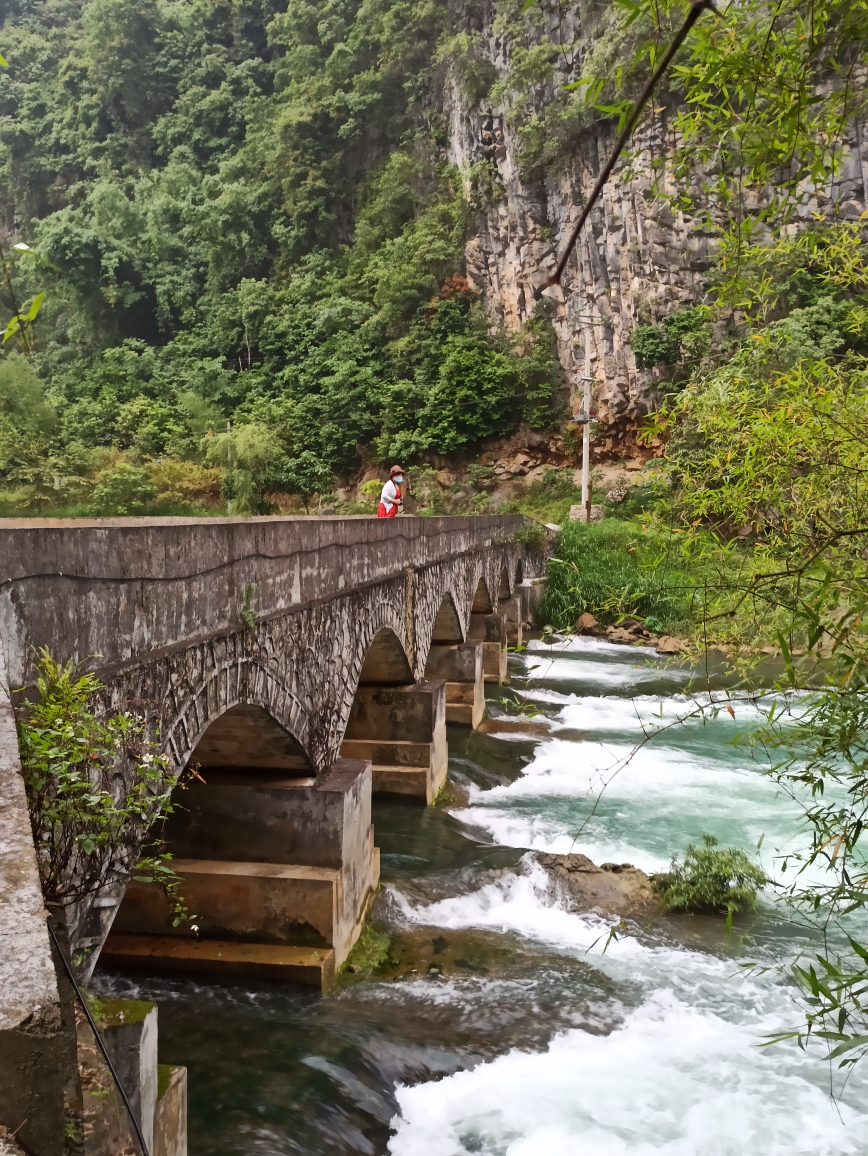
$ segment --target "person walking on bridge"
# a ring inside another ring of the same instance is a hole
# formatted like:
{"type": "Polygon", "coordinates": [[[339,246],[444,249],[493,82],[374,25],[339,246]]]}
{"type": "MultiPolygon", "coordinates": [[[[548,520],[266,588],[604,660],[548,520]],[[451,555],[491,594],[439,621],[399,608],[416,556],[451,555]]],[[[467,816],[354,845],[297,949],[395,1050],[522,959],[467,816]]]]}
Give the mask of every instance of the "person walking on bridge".
{"type": "Polygon", "coordinates": [[[403,509],[403,500],[401,487],[404,482],[404,471],[399,465],[393,465],[389,472],[389,479],[382,488],[381,497],[377,514],[378,518],[389,518],[394,517],[403,509]]]}

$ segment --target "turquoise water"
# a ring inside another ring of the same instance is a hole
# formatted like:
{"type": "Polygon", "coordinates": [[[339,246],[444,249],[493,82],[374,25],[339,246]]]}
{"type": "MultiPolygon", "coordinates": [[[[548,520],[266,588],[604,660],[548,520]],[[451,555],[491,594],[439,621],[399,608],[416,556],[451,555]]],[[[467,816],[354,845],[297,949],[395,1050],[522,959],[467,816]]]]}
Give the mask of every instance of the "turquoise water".
{"type": "Polygon", "coordinates": [[[190,1068],[190,1156],[294,1153],[386,1156],[741,1156],[837,1156],[868,1151],[866,1077],[858,1070],[835,1105],[818,1049],[759,1048],[765,1035],[798,1023],[799,1010],[775,962],[788,958],[804,939],[767,896],[760,915],[740,922],[728,937],[717,920],[675,916],[632,927],[632,934],[606,947],[608,922],[565,910],[527,849],[579,850],[594,858],[659,869],[705,830],[727,843],[754,850],[762,835],[764,864],[773,873],[776,853],[799,842],[798,811],[762,774],[746,749],[730,742],[756,718],[749,704],[680,722],[709,696],[688,694],[689,672],[662,668],[651,652],[578,639],[553,652],[540,644],[513,663],[514,684],[540,717],[494,721],[488,733],[451,732],[451,776],[457,796],[451,811],[378,803],[374,816],[384,884],[375,917],[392,935],[391,959],[373,979],[351,977],[328,998],[266,983],[209,984],[97,974],[100,987],[159,1000],[161,1059],[190,1068]],[[758,959],[767,970],[747,972],[740,964],[758,959]]]}

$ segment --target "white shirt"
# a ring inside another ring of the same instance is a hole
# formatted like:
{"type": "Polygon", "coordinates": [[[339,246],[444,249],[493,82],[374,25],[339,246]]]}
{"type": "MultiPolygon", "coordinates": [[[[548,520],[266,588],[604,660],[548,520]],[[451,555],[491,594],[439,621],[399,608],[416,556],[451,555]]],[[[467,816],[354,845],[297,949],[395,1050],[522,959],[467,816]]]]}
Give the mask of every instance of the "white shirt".
{"type": "Polygon", "coordinates": [[[390,478],[385,484],[382,489],[380,502],[386,507],[387,513],[394,506],[398,504],[398,500],[400,496],[398,488],[390,478]]]}

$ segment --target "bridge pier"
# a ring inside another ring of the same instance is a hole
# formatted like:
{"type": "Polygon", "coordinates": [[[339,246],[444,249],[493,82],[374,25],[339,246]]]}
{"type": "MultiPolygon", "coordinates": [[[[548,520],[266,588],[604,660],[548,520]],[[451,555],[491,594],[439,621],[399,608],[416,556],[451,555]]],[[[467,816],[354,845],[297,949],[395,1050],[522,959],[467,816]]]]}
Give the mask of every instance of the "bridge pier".
{"type": "Polygon", "coordinates": [[[498,612],[504,620],[507,646],[521,646],[523,637],[523,626],[525,618],[521,598],[517,595],[502,599],[498,602],[498,612]]]}
{"type": "Polygon", "coordinates": [[[505,617],[499,613],[471,613],[468,631],[468,640],[482,643],[483,667],[483,676],[486,683],[502,684],[506,680],[507,664],[507,631],[505,617]]]}
{"type": "Polygon", "coordinates": [[[359,685],[341,748],[343,758],[369,759],[373,765],[373,792],[418,797],[431,804],[445,782],[448,768],[448,751],[445,726],[446,718],[446,684],[441,680],[420,682],[407,686],[359,685]]]}
{"type": "Polygon", "coordinates": [[[165,836],[188,910],[196,914],[197,937],[184,925],[175,928],[166,897],[158,885],[131,881],[101,956],[110,964],[176,971],[221,971],[290,979],[327,988],[358,937],[379,878],[379,860],[370,819],[371,771],[367,761],[340,759],[318,777],[299,778],[269,767],[203,767],[184,793],[183,804],[166,822],[165,836]]]}
{"type": "Polygon", "coordinates": [[[465,643],[435,643],[430,649],[425,671],[426,678],[445,680],[446,707],[445,712],[446,721],[478,727],[484,715],[485,708],[483,670],[483,648],[480,642],[465,643]]]}

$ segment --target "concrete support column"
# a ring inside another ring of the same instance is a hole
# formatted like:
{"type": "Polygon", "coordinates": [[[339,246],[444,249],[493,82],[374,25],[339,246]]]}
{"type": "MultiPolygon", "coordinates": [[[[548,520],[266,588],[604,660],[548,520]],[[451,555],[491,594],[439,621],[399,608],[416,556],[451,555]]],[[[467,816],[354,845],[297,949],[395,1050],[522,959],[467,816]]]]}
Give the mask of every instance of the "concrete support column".
{"type": "Polygon", "coordinates": [[[522,629],[524,618],[520,596],[516,595],[499,601],[498,611],[504,619],[506,631],[507,642],[508,646],[521,646],[523,634],[522,629]]]}
{"type": "Polygon", "coordinates": [[[433,680],[402,687],[363,684],[359,686],[341,749],[342,757],[369,759],[373,765],[373,790],[378,793],[413,796],[431,803],[445,782],[447,773],[448,751],[445,726],[446,718],[446,683],[442,680],[433,680]]]}
{"type": "Polygon", "coordinates": [[[445,712],[446,722],[467,724],[475,729],[483,719],[485,710],[482,643],[477,642],[454,644],[433,644],[429,652],[425,674],[428,679],[445,680],[446,705],[445,712]]]}
{"type": "Polygon", "coordinates": [[[547,579],[545,577],[525,579],[516,589],[521,602],[523,623],[530,627],[543,625],[537,621],[537,612],[539,604],[545,591],[547,579]]]}
{"type": "Polygon", "coordinates": [[[485,682],[504,683],[506,676],[507,662],[506,649],[507,643],[506,622],[500,613],[488,614],[474,614],[470,616],[468,635],[469,640],[481,642],[483,653],[483,673],[485,682]]]}
{"type": "MultiPolygon", "coordinates": [[[[131,1104],[152,1156],[187,1156],[187,1068],[158,1065],[158,1005],[147,1001],[109,998],[94,1001],[91,1009],[103,1040],[131,1104]]],[[[126,1110],[89,1026],[82,1017],[78,1024],[78,1065],[82,1080],[82,1108],[87,1156],[110,1156],[137,1148],[126,1110]]]]}
{"type": "Polygon", "coordinates": [[[174,855],[173,867],[183,880],[180,890],[200,930],[196,940],[185,926],[174,927],[165,896],[156,885],[131,882],[102,955],[113,963],[185,971],[219,971],[295,980],[327,988],[358,937],[379,878],[379,854],[373,843],[370,763],[342,758],[316,778],[297,779],[267,768],[208,768],[203,782],[193,780],[179,808],[166,825],[167,844],[174,855]]]}

